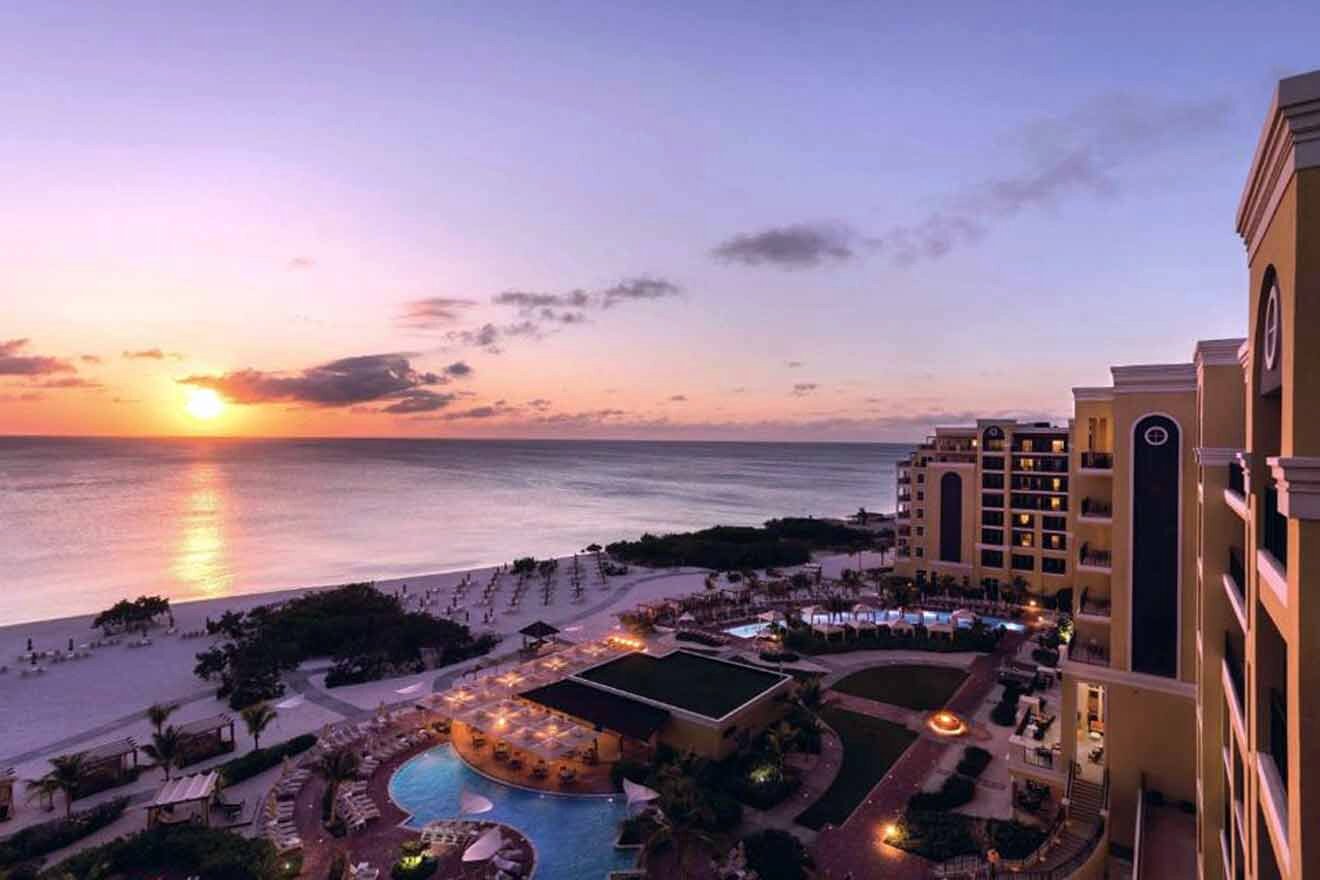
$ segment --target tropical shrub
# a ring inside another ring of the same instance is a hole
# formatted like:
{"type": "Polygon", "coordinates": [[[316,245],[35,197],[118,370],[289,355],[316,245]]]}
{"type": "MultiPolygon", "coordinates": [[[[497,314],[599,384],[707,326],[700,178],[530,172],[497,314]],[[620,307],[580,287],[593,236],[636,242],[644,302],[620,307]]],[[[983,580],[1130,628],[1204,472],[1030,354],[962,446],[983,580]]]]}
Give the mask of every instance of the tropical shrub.
{"type": "Polygon", "coordinates": [[[253,750],[220,766],[219,771],[226,785],[233,785],[257,775],[280,764],[284,758],[294,756],[310,749],[315,744],[317,737],[313,734],[305,734],[266,748],[253,750]]]}
{"type": "Polygon", "coordinates": [[[36,859],[65,847],[88,836],[112,823],[122,815],[129,801],[128,797],[118,797],[89,809],[74,813],[66,818],[61,818],[31,825],[0,841],[0,867],[10,866],[36,859]]]}
{"type": "Polygon", "coordinates": [[[1003,858],[1016,860],[1028,857],[1043,845],[1047,836],[1045,832],[1038,828],[1011,821],[988,820],[986,830],[990,844],[1003,858]]]}
{"type": "Polygon", "coordinates": [[[95,629],[114,630],[122,630],[150,624],[159,616],[170,615],[170,603],[167,598],[159,596],[142,596],[135,600],[120,600],[110,608],[103,611],[94,618],[91,626],[95,629]]]}
{"type": "Polygon", "coordinates": [[[968,777],[956,773],[947,777],[936,792],[918,792],[910,797],[908,803],[909,810],[920,811],[946,811],[955,809],[971,801],[975,795],[975,783],[968,777]]]}
{"type": "Polygon", "coordinates": [[[606,547],[611,556],[629,562],[655,567],[696,566],[735,573],[741,571],[809,563],[812,550],[833,549],[855,551],[872,546],[875,538],[872,533],[837,523],[807,518],[788,518],[768,521],[762,528],[719,526],[699,531],[658,536],[646,533],[638,541],[619,541],[606,547]]]}
{"type": "Polygon", "coordinates": [[[189,825],[159,827],[116,839],[103,845],[85,850],[65,860],[42,874],[52,880],[90,880],[112,876],[139,877],[160,874],[175,876],[200,876],[212,880],[275,880],[282,875],[273,845],[261,838],[249,838],[230,832],[189,825]]]}
{"type": "Polygon", "coordinates": [[[748,865],[763,880],[804,880],[808,877],[807,868],[812,866],[813,862],[807,849],[792,833],[778,829],[767,829],[755,833],[743,839],[743,843],[748,865]]]}
{"type": "Polygon", "coordinates": [[[682,630],[675,633],[675,640],[697,643],[709,647],[721,647],[726,643],[723,639],[717,636],[704,632],[692,630],[682,630]]]}
{"type": "Polygon", "coordinates": [[[978,820],[969,816],[941,811],[924,811],[909,807],[900,825],[900,833],[890,843],[934,862],[940,862],[964,855],[979,855],[982,850],[977,838],[978,820]]]}
{"type": "Polygon", "coordinates": [[[956,772],[973,779],[979,777],[993,759],[990,752],[978,746],[968,746],[965,750],[962,758],[956,768],[956,772]]]}

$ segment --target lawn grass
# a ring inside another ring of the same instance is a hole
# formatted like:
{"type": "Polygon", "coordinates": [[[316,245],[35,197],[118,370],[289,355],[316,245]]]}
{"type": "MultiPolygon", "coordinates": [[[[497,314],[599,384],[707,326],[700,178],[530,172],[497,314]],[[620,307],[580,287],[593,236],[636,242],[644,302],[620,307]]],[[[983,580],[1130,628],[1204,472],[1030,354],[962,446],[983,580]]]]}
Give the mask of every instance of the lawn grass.
{"type": "Polygon", "coordinates": [[[949,667],[921,665],[891,665],[871,667],[851,674],[834,685],[832,689],[851,695],[921,711],[944,707],[968,676],[963,670],[949,667]]]}
{"type": "Polygon", "coordinates": [[[915,739],[917,735],[897,724],[835,707],[826,707],[821,712],[821,718],[839,735],[843,750],[843,760],[835,781],[813,805],[796,818],[798,823],[818,831],[825,824],[841,825],[915,739]]]}

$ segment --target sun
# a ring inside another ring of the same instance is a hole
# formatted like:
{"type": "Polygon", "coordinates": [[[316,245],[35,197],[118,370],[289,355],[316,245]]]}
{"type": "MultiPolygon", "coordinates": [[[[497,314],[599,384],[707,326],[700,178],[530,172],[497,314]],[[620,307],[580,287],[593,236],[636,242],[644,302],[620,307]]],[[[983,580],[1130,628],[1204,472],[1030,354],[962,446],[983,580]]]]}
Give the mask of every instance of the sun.
{"type": "Polygon", "coordinates": [[[200,420],[207,421],[215,419],[223,412],[225,405],[223,400],[213,389],[196,389],[190,391],[185,410],[193,417],[200,420]]]}

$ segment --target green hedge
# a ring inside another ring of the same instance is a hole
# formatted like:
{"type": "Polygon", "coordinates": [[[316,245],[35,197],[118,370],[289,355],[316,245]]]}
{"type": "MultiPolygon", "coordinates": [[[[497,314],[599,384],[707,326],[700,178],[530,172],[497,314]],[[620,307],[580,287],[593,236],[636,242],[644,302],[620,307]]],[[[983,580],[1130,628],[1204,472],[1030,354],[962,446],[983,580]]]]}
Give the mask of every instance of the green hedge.
{"type": "Polygon", "coordinates": [[[889,842],[900,848],[938,863],[963,855],[980,855],[982,850],[977,838],[979,819],[961,814],[938,811],[924,811],[909,808],[901,823],[901,834],[889,842]]]}
{"type": "Polygon", "coordinates": [[[86,810],[77,812],[66,818],[60,818],[29,826],[0,842],[0,867],[9,866],[36,859],[63,848],[94,833],[112,823],[122,815],[128,803],[128,797],[118,797],[86,810]]]}
{"type": "Polygon", "coordinates": [[[312,734],[304,734],[270,747],[251,751],[244,755],[226,762],[219,769],[225,785],[233,785],[257,775],[279,764],[286,757],[292,757],[309,749],[316,743],[316,736],[312,734]]]}

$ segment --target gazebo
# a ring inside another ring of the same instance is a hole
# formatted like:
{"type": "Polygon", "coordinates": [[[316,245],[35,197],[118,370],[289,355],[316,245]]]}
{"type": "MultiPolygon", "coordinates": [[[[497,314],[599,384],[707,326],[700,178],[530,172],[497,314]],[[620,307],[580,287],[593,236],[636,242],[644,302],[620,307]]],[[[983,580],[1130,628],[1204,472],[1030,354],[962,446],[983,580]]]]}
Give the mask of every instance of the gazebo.
{"type": "Polygon", "coordinates": [[[218,770],[202,774],[196,774],[179,778],[166,782],[155,797],[147,806],[148,828],[153,828],[160,824],[179,824],[197,821],[209,827],[211,809],[217,796],[219,775],[218,770]],[[200,815],[195,811],[200,807],[200,815]]]}
{"type": "Polygon", "coordinates": [[[136,742],[130,737],[99,745],[79,753],[82,762],[78,796],[83,797],[129,781],[138,765],[136,742]]]}
{"type": "Polygon", "coordinates": [[[542,621],[538,620],[522,628],[519,632],[523,637],[523,648],[539,649],[546,641],[552,639],[559,634],[560,630],[542,621]]]}

